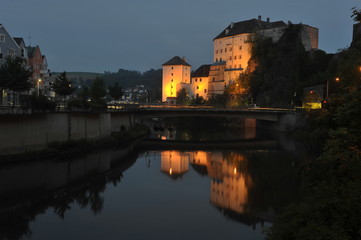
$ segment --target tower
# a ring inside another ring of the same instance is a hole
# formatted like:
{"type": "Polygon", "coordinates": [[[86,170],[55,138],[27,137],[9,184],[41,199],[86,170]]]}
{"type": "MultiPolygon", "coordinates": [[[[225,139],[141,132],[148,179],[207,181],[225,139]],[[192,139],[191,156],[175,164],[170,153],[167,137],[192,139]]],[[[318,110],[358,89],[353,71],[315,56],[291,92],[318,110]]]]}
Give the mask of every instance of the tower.
{"type": "Polygon", "coordinates": [[[177,96],[177,91],[183,88],[183,84],[189,85],[191,76],[191,65],[186,62],[184,58],[180,58],[179,56],[176,56],[171,59],[162,65],[163,66],[162,89],[162,101],[164,102],[175,103],[175,99],[177,96]]]}

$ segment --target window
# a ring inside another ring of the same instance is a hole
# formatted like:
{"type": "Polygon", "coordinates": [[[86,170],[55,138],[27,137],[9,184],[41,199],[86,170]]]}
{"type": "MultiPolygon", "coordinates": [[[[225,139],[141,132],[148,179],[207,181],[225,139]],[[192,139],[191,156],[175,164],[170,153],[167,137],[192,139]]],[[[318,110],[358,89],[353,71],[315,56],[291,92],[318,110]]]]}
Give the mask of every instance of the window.
{"type": "Polygon", "coordinates": [[[242,59],[242,55],[239,55],[238,58],[241,59],[242,59]]]}
{"type": "Polygon", "coordinates": [[[232,47],[231,48],[230,46],[229,51],[232,51],[232,47]]]}
{"type": "Polygon", "coordinates": [[[171,82],[173,82],[173,79],[171,79],[171,82]]]}
{"type": "Polygon", "coordinates": [[[199,88],[199,86],[197,86],[197,91],[199,88]]]}
{"type": "Polygon", "coordinates": [[[239,50],[242,50],[242,46],[243,45],[239,46],[239,50]]]}
{"type": "Polygon", "coordinates": [[[213,83],[215,81],[215,77],[213,77],[213,83]]]}
{"type": "Polygon", "coordinates": [[[234,56],[234,60],[238,59],[237,58],[237,56],[234,56]]]}
{"type": "Polygon", "coordinates": [[[232,60],[232,56],[231,57],[230,55],[229,60],[232,60]]]}
{"type": "Polygon", "coordinates": [[[200,82],[202,82],[202,79],[200,77],[200,82]]]}
{"type": "Polygon", "coordinates": [[[1,51],[1,46],[0,48],[0,59],[3,59],[3,55],[1,51]]]}
{"type": "Polygon", "coordinates": [[[15,57],[16,54],[14,50],[8,49],[8,55],[12,57],[15,57]]]}
{"type": "Polygon", "coordinates": [[[173,67],[170,68],[173,69],[173,67]]]}
{"type": "Polygon", "coordinates": [[[225,48],[225,52],[227,52],[227,48],[225,48]]]}
{"type": "Polygon", "coordinates": [[[197,78],[196,77],[195,82],[197,82],[197,78]]]}
{"type": "Polygon", "coordinates": [[[204,89],[204,93],[207,93],[207,89],[204,89]]]}
{"type": "Polygon", "coordinates": [[[218,62],[218,58],[216,58],[216,62],[218,62]]]}
{"type": "Polygon", "coordinates": [[[216,54],[218,54],[218,50],[216,50],[216,54]]]}
{"type": "Polygon", "coordinates": [[[4,34],[0,34],[0,42],[5,42],[5,35],[4,34]]]}
{"type": "Polygon", "coordinates": [[[171,76],[173,76],[173,73],[171,73],[171,76]]]}

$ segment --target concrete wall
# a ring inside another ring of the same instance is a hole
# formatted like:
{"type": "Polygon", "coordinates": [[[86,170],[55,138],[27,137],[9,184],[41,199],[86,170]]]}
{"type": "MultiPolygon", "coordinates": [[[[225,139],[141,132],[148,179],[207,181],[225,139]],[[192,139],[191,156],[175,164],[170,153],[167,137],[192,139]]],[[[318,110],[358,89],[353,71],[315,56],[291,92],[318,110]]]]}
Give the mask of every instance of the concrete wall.
{"type": "Polygon", "coordinates": [[[127,129],[134,124],[134,116],[122,113],[100,113],[96,114],[90,113],[43,113],[45,114],[21,115],[0,115],[0,155],[24,152],[32,150],[37,150],[45,148],[50,142],[61,141],[87,139],[95,139],[110,136],[112,131],[120,131],[122,126],[127,129]]]}

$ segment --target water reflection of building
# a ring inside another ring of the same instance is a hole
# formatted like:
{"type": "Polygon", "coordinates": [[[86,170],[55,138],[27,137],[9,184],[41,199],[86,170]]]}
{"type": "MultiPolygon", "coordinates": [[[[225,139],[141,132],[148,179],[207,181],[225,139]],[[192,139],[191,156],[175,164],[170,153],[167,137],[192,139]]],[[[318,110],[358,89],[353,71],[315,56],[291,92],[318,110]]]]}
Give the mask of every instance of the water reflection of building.
{"type": "Polygon", "coordinates": [[[252,183],[250,176],[244,171],[245,169],[247,159],[244,155],[234,152],[229,153],[219,152],[193,151],[195,152],[163,151],[161,154],[161,171],[165,173],[173,178],[177,178],[181,176],[189,170],[189,163],[191,163],[193,168],[204,176],[206,172],[211,179],[211,188],[210,199],[211,203],[220,208],[238,213],[244,213],[248,200],[248,193],[252,183]]]}
{"type": "Polygon", "coordinates": [[[173,178],[177,178],[182,176],[184,174],[189,171],[190,154],[185,152],[173,151],[162,151],[161,154],[161,171],[165,173],[173,178]]]}
{"type": "Polygon", "coordinates": [[[210,197],[211,203],[218,207],[240,213],[244,213],[246,205],[248,201],[248,192],[252,182],[251,178],[243,171],[246,161],[245,156],[238,153],[234,153],[226,154],[222,152],[203,152],[199,151],[194,153],[191,163],[199,168],[200,165],[206,166],[209,177],[212,179],[211,184],[211,192],[210,197]]]}

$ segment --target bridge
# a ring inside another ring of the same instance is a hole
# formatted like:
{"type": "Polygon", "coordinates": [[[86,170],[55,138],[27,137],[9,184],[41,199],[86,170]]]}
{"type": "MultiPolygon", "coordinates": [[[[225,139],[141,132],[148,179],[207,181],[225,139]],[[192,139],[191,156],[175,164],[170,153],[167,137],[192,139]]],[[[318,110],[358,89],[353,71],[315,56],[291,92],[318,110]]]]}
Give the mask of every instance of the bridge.
{"type": "Polygon", "coordinates": [[[203,106],[191,106],[169,105],[150,105],[128,104],[121,105],[108,105],[108,111],[113,112],[125,112],[132,113],[135,119],[157,118],[168,117],[197,117],[201,116],[206,117],[217,117],[236,118],[255,119],[274,123],[272,128],[281,131],[287,131],[296,127],[296,110],[292,109],[272,108],[237,108],[225,107],[203,106]]]}

